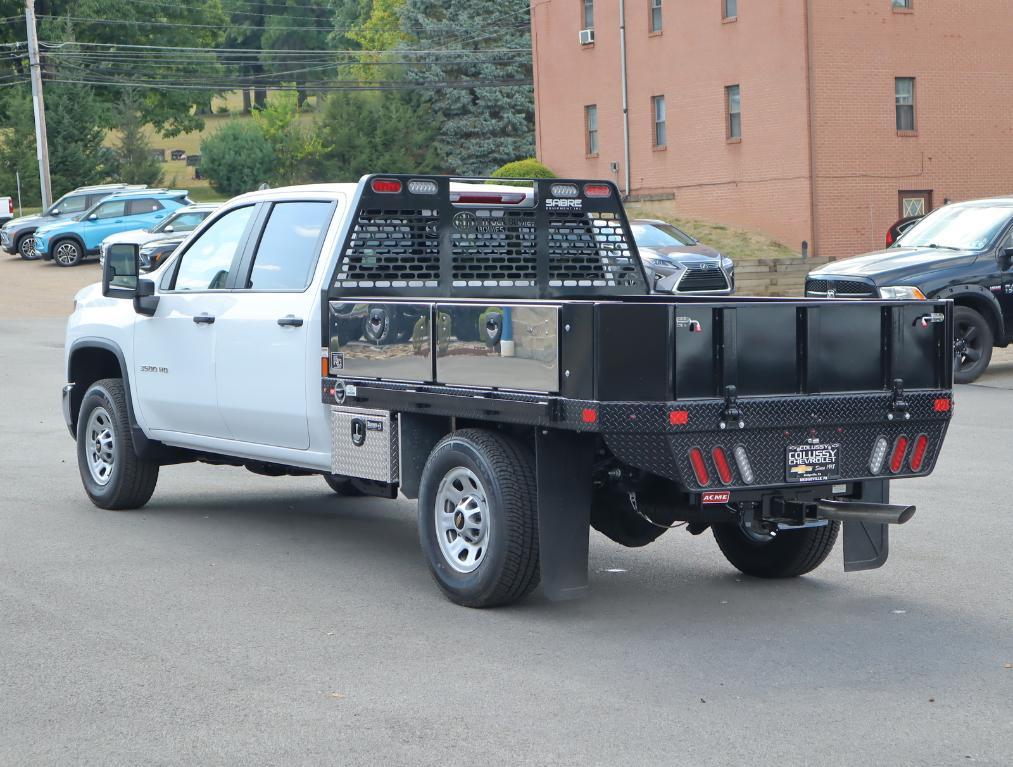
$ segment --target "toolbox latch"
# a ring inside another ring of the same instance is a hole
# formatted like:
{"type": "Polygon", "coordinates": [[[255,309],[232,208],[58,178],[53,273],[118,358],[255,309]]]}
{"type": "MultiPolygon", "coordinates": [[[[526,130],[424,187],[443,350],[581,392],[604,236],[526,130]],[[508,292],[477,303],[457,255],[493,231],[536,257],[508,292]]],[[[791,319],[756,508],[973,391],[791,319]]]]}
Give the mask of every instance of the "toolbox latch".
{"type": "Polygon", "coordinates": [[[725,403],[719,424],[719,428],[723,430],[731,428],[736,428],[741,429],[745,428],[744,416],[738,404],[737,397],[737,388],[733,385],[729,385],[725,387],[725,403]]]}
{"type": "Polygon", "coordinates": [[[910,420],[911,416],[909,404],[905,398],[904,385],[903,379],[898,378],[893,380],[893,388],[892,397],[887,416],[887,420],[910,420]]]}

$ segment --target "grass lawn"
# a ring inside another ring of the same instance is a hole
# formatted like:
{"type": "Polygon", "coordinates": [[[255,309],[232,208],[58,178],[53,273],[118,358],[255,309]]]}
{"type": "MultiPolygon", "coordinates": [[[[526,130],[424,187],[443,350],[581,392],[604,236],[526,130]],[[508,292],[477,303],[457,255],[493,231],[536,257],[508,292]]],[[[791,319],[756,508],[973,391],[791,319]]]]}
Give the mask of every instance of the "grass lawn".
{"type": "Polygon", "coordinates": [[[643,204],[634,203],[627,206],[627,213],[630,218],[647,218],[668,221],[704,243],[718,250],[723,254],[736,261],[749,259],[798,258],[800,254],[783,244],[760,233],[722,224],[676,216],[649,203],[643,204]]]}

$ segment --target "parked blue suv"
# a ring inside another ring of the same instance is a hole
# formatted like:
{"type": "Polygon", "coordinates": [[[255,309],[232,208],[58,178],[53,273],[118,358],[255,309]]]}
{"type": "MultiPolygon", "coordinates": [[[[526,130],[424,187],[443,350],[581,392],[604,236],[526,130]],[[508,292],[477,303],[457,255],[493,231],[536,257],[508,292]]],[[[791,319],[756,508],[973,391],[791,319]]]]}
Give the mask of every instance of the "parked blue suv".
{"type": "Polygon", "coordinates": [[[35,233],[35,247],[41,258],[54,261],[61,266],[74,266],[86,258],[99,255],[99,245],[106,237],[127,230],[151,227],[180,207],[191,204],[185,190],[143,189],[111,194],[88,210],[72,219],[41,226],[35,233]]]}

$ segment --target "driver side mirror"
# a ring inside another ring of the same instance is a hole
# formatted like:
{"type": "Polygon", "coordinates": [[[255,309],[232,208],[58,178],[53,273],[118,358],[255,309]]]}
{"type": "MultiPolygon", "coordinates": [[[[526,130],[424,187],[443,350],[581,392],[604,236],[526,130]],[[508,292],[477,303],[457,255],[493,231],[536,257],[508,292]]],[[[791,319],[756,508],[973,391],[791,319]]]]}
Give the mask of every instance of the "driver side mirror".
{"type": "Polygon", "coordinates": [[[87,220],[91,221],[95,221],[99,219],[96,213],[93,213],[88,216],[87,220]]]}
{"type": "Polygon", "coordinates": [[[139,246],[132,244],[114,244],[109,247],[103,264],[102,283],[102,292],[105,297],[133,300],[134,308],[137,313],[147,316],[153,316],[158,305],[159,298],[155,293],[155,283],[150,280],[139,279],[139,246]]]}
{"type": "Polygon", "coordinates": [[[1013,264],[1013,246],[1006,246],[999,252],[999,265],[1002,270],[1009,270],[1013,264]]]}
{"type": "Polygon", "coordinates": [[[162,231],[167,233],[171,233],[174,232],[174,228],[172,224],[165,226],[162,231]]]}
{"type": "Polygon", "coordinates": [[[60,210],[58,208],[54,208],[50,210],[48,215],[53,216],[57,216],[60,214],[60,210]]]}

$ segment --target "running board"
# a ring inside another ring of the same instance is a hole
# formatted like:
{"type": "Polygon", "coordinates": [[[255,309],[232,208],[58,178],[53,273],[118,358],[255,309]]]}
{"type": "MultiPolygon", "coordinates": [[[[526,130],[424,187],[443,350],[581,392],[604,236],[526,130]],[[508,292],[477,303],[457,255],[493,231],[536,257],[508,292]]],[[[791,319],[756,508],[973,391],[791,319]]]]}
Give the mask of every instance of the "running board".
{"type": "Polygon", "coordinates": [[[916,506],[904,506],[864,501],[849,501],[825,500],[821,499],[817,503],[818,518],[846,522],[859,522],[867,524],[880,524],[899,525],[908,522],[916,512],[916,506]]]}

